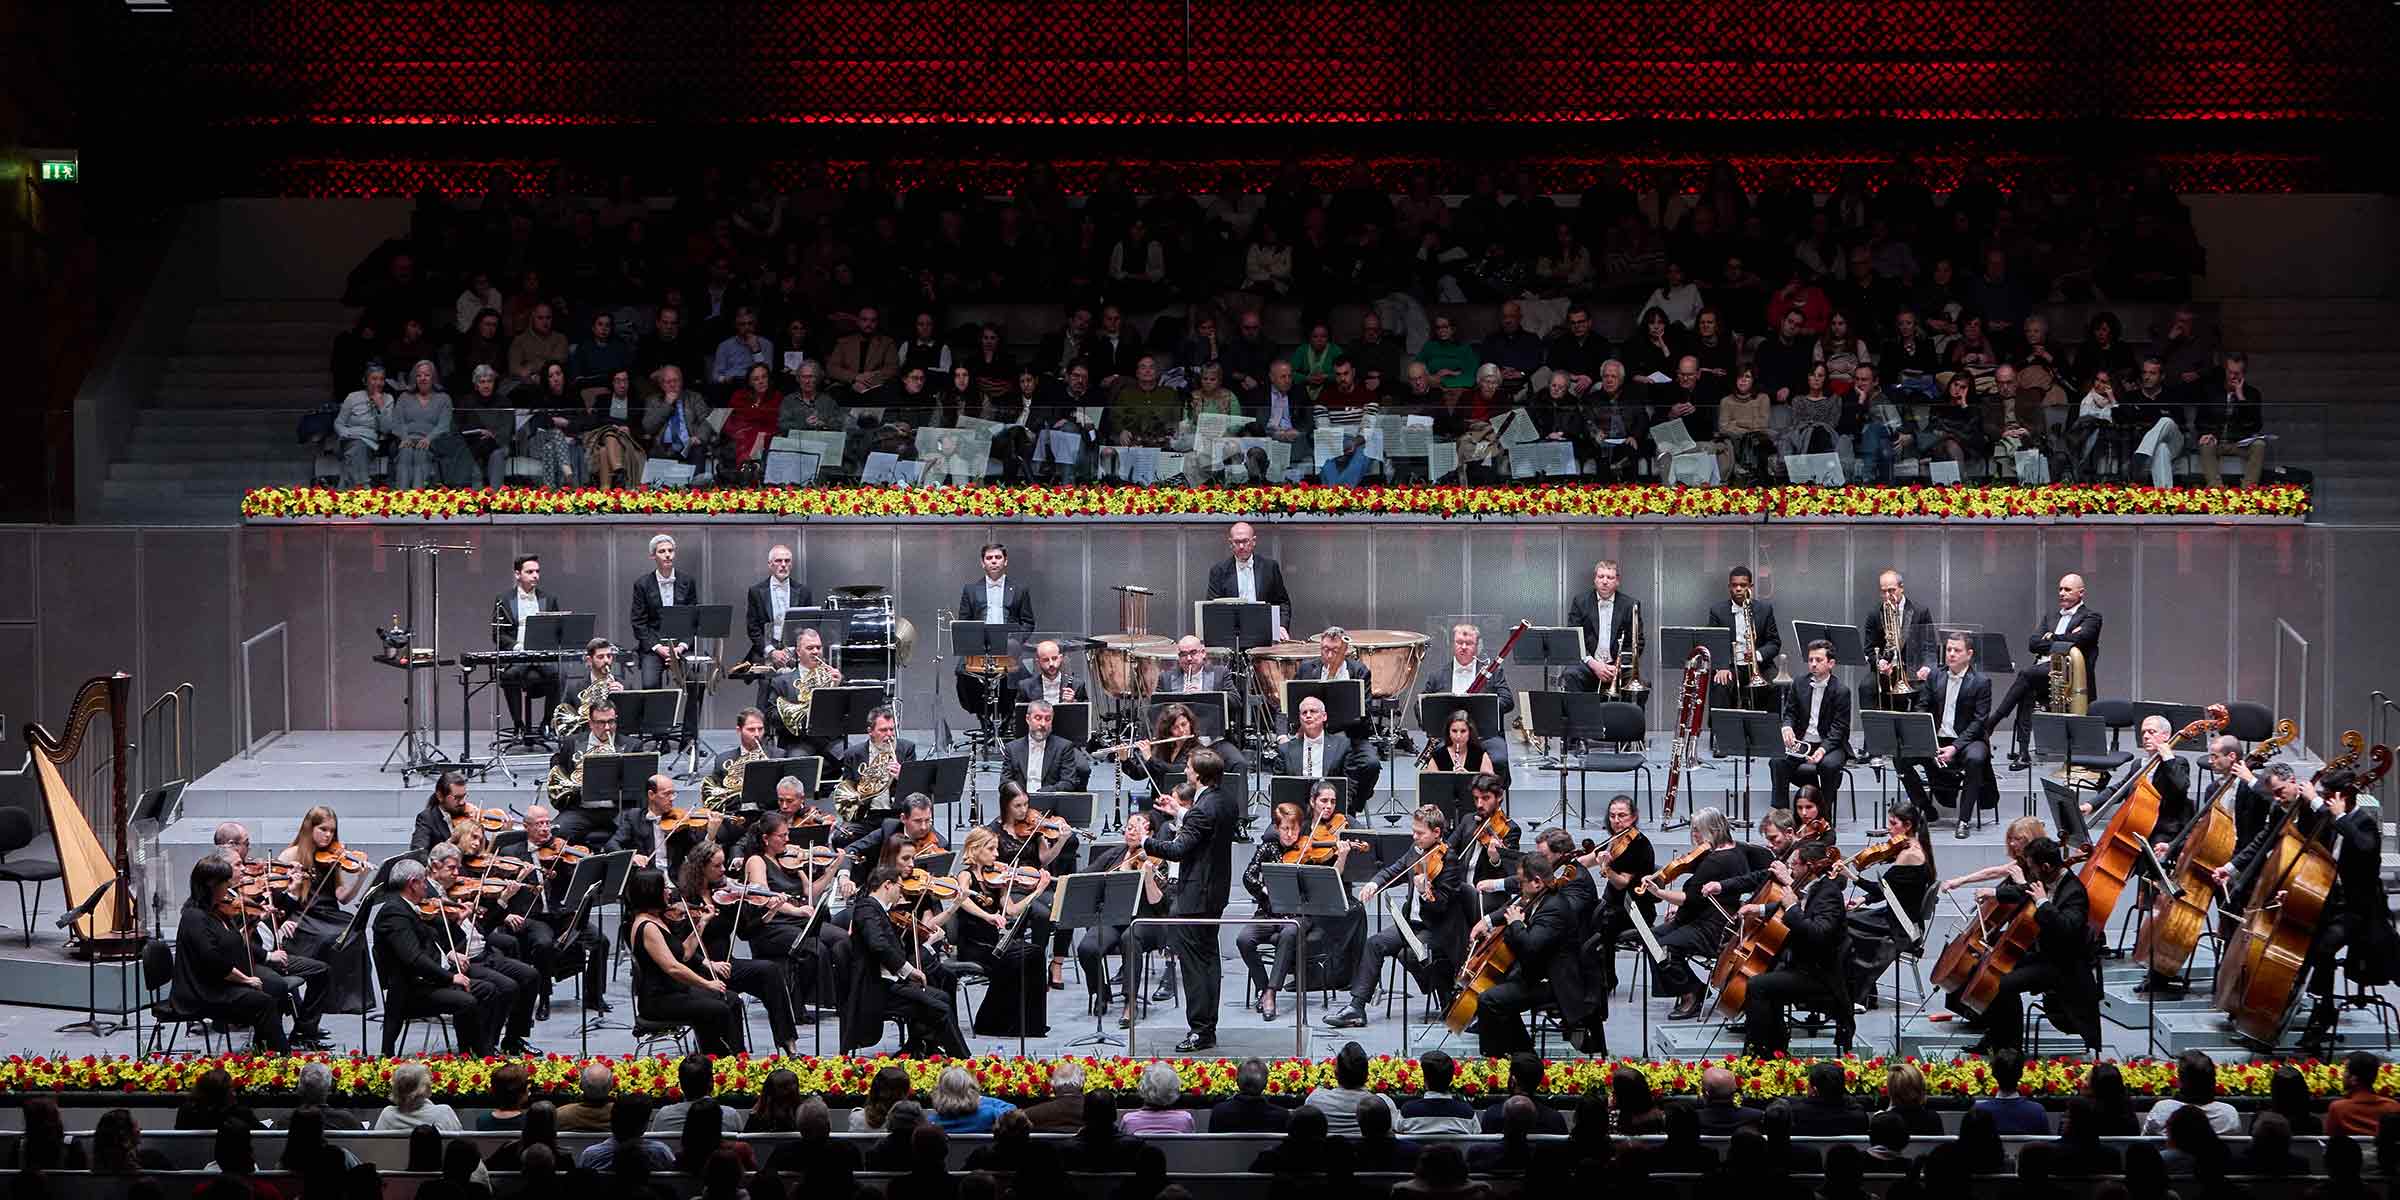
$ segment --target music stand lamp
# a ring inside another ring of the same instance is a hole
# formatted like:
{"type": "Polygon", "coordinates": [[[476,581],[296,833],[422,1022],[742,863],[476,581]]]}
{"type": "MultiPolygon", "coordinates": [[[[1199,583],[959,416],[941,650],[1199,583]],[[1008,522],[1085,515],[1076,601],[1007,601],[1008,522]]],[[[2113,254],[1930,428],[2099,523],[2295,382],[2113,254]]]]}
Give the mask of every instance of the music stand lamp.
{"type": "MultiPolygon", "coordinates": [[[[1741,802],[1741,814],[1728,823],[1745,831],[1751,828],[1753,772],[1758,759],[1785,753],[1779,716],[1763,711],[1735,709],[1712,709],[1708,716],[1711,738],[1719,755],[1736,759],[1737,787],[1741,802]]],[[[1737,792],[1729,788],[1729,798],[1737,792]]]]}
{"type": "Polygon", "coordinates": [[[1264,750],[1256,739],[1265,734],[1264,722],[1252,723],[1253,709],[1259,698],[1253,695],[1247,650],[1274,644],[1273,606],[1259,601],[1218,600],[1201,603],[1201,642],[1210,647],[1227,647],[1230,651],[1229,675],[1240,715],[1234,726],[1242,735],[1234,740],[1248,750],[1264,750]]]}
{"type": "MultiPolygon", "coordinates": [[[[1021,632],[1012,624],[956,621],[950,625],[952,654],[962,663],[971,658],[999,658],[1013,663],[1022,653],[1021,632]]],[[[967,735],[976,763],[996,761],[1003,734],[1002,726],[1007,700],[1005,693],[1009,673],[1005,670],[994,676],[974,675],[983,682],[983,703],[976,728],[967,735]]]]}
{"type": "MultiPolygon", "coordinates": [[[[1348,915],[1351,900],[1340,873],[1330,865],[1270,863],[1261,867],[1262,882],[1268,892],[1270,905],[1278,916],[1330,920],[1348,915]]],[[[1308,971],[1308,929],[1295,938],[1293,973],[1296,1001],[1294,1012],[1299,1029],[1307,1028],[1308,971]]]]}
{"type": "MultiPolygon", "coordinates": [[[[687,657],[703,644],[713,644],[720,653],[711,657],[712,663],[721,663],[722,642],[731,632],[731,606],[723,604],[670,605],[660,611],[660,640],[677,642],[687,646],[687,657]]],[[[687,667],[680,691],[687,698],[682,710],[679,732],[688,755],[686,765],[678,775],[687,780],[696,777],[703,755],[714,757],[699,729],[701,708],[709,685],[706,680],[693,680],[687,667]]]]}
{"type": "MultiPolygon", "coordinates": [[[[1061,929],[1074,929],[1130,925],[1138,906],[1143,875],[1139,871],[1108,871],[1064,875],[1054,921],[1061,929]]],[[[1095,1010],[1093,1032],[1065,1043],[1068,1049],[1103,1045],[1121,1047],[1124,1041],[1104,1032],[1105,1013],[1095,1010]]],[[[1129,976],[1123,981],[1129,1022],[1141,987],[1138,979],[1129,976]]],[[[1137,953],[1130,956],[1139,961],[1144,957],[1137,953]]],[[[1106,963],[1100,969],[1105,980],[1106,963]]]]}

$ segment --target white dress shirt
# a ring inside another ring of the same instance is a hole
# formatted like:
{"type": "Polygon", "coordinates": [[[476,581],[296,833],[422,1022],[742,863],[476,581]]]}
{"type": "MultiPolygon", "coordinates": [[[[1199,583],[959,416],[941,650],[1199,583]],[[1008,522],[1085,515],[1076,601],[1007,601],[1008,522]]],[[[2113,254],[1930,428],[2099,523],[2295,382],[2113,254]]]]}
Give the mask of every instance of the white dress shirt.
{"type": "Polygon", "coordinates": [[[1313,739],[1302,737],[1301,774],[1308,777],[1319,778],[1324,775],[1324,740],[1321,735],[1313,739]]]}
{"type": "Polygon", "coordinates": [[[1478,671],[1476,664],[1471,662],[1461,666],[1454,658],[1451,673],[1451,686],[1448,690],[1453,693],[1462,694],[1468,693],[1472,690],[1478,671]]]}
{"type": "Polygon", "coordinates": [[[513,648],[520,651],[525,650],[526,630],[528,618],[539,611],[539,599],[537,594],[520,589],[513,596],[517,625],[516,639],[513,648]]]}
{"type": "Polygon", "coordinates": [[[1259,600],[1255,576],[1255,560],[1241,560],[1237,559],[1235,563],[1235,573],[1236,594],[1241,600],[1253,602],[1259,600]]]}
{"type": "Polygon", "coordinates": [[[1810,690],[1807,725],[1801,732],[1802,740],[1817,740],[1816,732],[1819,728],[1820,713],[1826,692],[1827,680],[1811,676],[1809,680],[1810,690]]]}
{"type": "Polygon", "coordinates": [[[1027,740],[1026,773],[1026,786],[1029,791],[1039,791],[1042,784],[1047,737],[1036,740],[1029,734],[1027,740]]]}
{"type": "Polygon", "coordinates": [[[1598,657],[1613,657],[1617,648],[1613,642],[1613,614],[1615,601],[1613,597],[1605,600],[1598,599],[1595,591],[1596,632],[1599,645],[1594,652],[1598,657]]]}
{"type": "Polygon", "coordinates": [[[2082,607],[2079,603],[2075,607],[2061,611],[2054,625],[2053,636],[2062,636],[2066,633],[2078,616],[2082,607]]]}
{"type": "Polygon", "coordinates": [[[1063,672],[1058,675],[1041,677],[1040,684],[1043,699],[1054,705],[1062,702],[1062,689],[1064,681],[1063,672]]]}
{"type": "Polygon", "coordinates": [[[789,580],[779,581],[769,579],[771,623],[767,633],[769,646],[777,646],[787,611],[791,606],[791,586],[789,580]]]}
{"type": "Polygon", "coordinates": [[[662,608],[673,606],[675,593],[674,588],[675,576],[669,575],[655,575],[659,596],[659,603],[662,608]]]}
{"type": "Polygon", "coordinates": [[[1005,598],[1006,584],[1004,575],[999,580],[987,579],[984,586],[985,602],[984,622],[990,624],[1001,624],[1006,622],[1006,609],[1005,598]]]}
{"type": "Polygon", "coordinates": [[[1944,695],[1940,725],[1937,734],[1943,738],[1956,738],[1956,720],[1958,699],[1963,686],[1963,673],[1945,672],[1944,695]]]}

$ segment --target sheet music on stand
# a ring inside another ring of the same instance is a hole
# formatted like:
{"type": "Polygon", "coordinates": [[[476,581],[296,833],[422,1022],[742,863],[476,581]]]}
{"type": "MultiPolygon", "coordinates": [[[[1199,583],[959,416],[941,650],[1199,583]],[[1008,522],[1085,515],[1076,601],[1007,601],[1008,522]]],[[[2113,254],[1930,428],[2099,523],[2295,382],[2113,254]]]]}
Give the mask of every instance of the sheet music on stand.
{"type": "Polygon", "coordinates": [[[861,475],[861,483],[872,485],[916,486],[920,483],[923,464],[916,461],[901,461],[895,453],[877,451],[868,453],[861,475]]]}
{"type": "MultiPolygon", "coordinates": [[[[819,455],[795,448],[779,447],[772,443],[765,457],[763,481],[768,486],[805,486],[815,483],[819,476],[822,460],[819,455]]],[[[790,439],[778,438],[776,442],[785,442],[790,439]]]]}
{"type": "Polygon", "coordinates": [[[1192,710],[1195,731],[1204,741],[1223,738],[1229,722],[1230,697],[1227,692],[1169,692],[1155,693],[1149,697],[1145,710],[1145,728],[1155,729],[1159,712],[1169,705],[1183,704],[1192,710]]]}
{"type": "Polygon", "coordinates": [[[799,430],[787,436],[796,444],[794,448],[804,453],[814,454],[818,459],[820,471],[840,468],[845,461],[847,433],[842,430],[799,430]]]}
{"type": "Polygon", "coordinates": [[[1316,698],[1324,705],[1327,713],[1326,729],[1340,731],[1364,719],[1367,711],[1366,696],[1366,681],[1356,679],[1334,680],[1292,680],[1282,680],[1283,694],[1279,698],[1288,724],[1296,725],[1300,704],[1307,699],[1316,698]]]}
{"type": "Polygon", "coordinates": [[[1519,443],[1509,448],[1510,471],[1513,478],[1522,479],[1540,476],[1572,476],[1579,473],[1572,442],[1563,440],[1555,441],[1544,440],[1519,443]]]}
{"type": "Polygon", "coordinates": [[[1689,432],[1684,418],[1675,418],[1650,426],[1649,433],[1655,446],[1660,453],[1670,456],[1698,451],[1699,446],[1689,432]]]}
{"type": "Polygon", "coordinates": [[[921,485],[932,486],[978,484],[985,479],[990,457],[991,437],[970,429],[937,427],[917,430],[916,439],[921,485]]]}
{"type": "Polygon", "coordinates": [[[1494,424],[1493,431],[1500,445],[1513,450],[1517,446],[1539,440],[1542,435],[1528,410],[1519,406],[1500,416],[1494,424]]]}
{"type": "Polygon", "coordinates": [[[1084,437],[1080,430],[1071,429],[1065,430],[1051,429],[1042,431],[1036,442],[1033,459],[1036,464],[1048,463],[1063,466],[1073,466],[1080,463],[1084,446],[1084,437]]]}

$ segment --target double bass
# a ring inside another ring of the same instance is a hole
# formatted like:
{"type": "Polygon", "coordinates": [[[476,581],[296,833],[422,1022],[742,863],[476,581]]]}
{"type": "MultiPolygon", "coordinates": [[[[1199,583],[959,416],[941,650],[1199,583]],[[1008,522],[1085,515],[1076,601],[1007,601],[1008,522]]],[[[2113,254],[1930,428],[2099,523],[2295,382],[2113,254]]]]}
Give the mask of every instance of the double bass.
{"type": "MultiPolygon", "coordinates": [[[[2228,862],[2236,849],[2236,820],[2225,798],[2239,783],[2238,777],[2229,778],[2211,794],[2172,849],[2175,859],[2173,888],[2162,891],[2136,937],[2134,956],[2161,977],[2177,977],[2187,964],[2205,925],[2211,902],[2219,896],[2213,872],[2228,862]]],[[[2272,735],[2258,744],[2244,760],[2255,771],[2299,736],[2296,723],[2288,719],[2280,721],[2272,735]]]]}
{"type": "MultiPolygon", "coordinates": [[[[2335,818],[2330,809],[2309,811],[2302,797],[2295,797],[2264,836],[2273,839],[2246,900],[2243,918],[2226,945],[2218,970],[2214,1001],[2242,1035],[2269,1046],[2276,1044],[2297,1002],[2307,959],[2338,874],[2334,855],[2321,836],[2335,818]]],[[[2362,792],[2391,768],[2393,756],[2389,747],[2378,745],[2369,752],[2373,765],[2359,780],[2362,792]]]]}
{"type": "Polygon", "coordinates": [[[2221,728],[2230,720],[2226,705],[2210,705],[2205,716],[2182,727],[2164,746],[2155,751],[2101,808],[2116,805],[2108,824],[2091,849],[2080,878],[2089,898],[2089,923],[2096,937],[2105,938],[2112,910],[2152,855],[2150,838],[2158,817],[2159,797],[2151,778],[2158,767],[2172,757],[2175,745],[2221,728]]]}

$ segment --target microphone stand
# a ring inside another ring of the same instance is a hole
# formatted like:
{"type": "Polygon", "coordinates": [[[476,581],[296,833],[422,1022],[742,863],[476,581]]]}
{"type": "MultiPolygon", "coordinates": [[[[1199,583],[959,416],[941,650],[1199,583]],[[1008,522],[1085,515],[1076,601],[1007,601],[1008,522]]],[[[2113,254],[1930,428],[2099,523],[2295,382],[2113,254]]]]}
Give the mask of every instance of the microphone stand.
{"type": "MultiPolygon", "coordinates": [[[[108,1037],[129,1027],[127,1023],[119,1021],[104,1021],[98,1016],[96,972],[100,954],[94,952],[86,954],[87,970],[87,1018],[58,1027],[54,1033],[85,1032],[97,1037],[108,1037]]],[[[122,876],[116,876],[102,882],[78,905],[56,919],[56,927],[69,930],[78,921],[92,914],[103,897],[122,882],[122,876]]]]}

